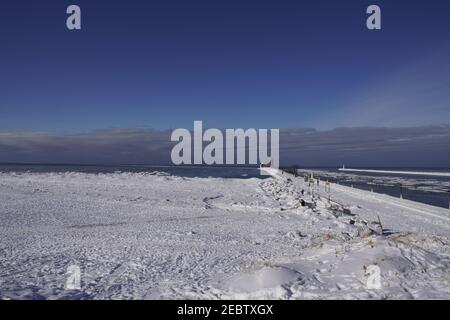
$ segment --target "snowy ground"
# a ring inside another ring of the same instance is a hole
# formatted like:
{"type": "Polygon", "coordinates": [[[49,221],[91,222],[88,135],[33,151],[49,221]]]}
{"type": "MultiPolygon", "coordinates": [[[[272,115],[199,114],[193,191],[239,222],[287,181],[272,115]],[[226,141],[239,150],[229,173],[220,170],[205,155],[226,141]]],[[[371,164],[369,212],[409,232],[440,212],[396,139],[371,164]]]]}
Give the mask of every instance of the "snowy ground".
{"type": "Polygon", "coordinates": [[[377,299],[450,298],[450,215],[448,210],[332,184],[330,194],[321,186],[309,189],[300,178],[294,178],[272,171],[273,178],[263,179],[182,178],[160,173],[125,173],[103,174],[65,173],[0,173],[0,299],[180,299],[262,298],[299,299],[377,299]],[[67,269],[71,264],[81,267],[81,290],[66,290],[67,269]],[[366,285],[374,266],[381,271],[381,289],[372,289],[366,285]],[[301,205],[300,199],[306,200],[306,206],[301,205]]]}

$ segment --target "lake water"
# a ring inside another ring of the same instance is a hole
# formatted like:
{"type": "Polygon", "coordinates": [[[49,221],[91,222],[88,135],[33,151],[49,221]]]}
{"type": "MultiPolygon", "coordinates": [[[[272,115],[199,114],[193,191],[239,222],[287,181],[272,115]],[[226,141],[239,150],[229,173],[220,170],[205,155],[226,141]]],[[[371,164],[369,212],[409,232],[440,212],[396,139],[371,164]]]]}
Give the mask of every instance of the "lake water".
{"type": "Polygon", "coordinates": [[[162,166],[128,165],[67,165],[63,164],[59,165],[51,164],[47,165],[43,164],[34,165],[24,164],[0,164],[0,172],[28,172],[39,173],[62,172],[77,172],[97,174],[98,173],[133,172],[156,172],[154,171],[164,172],[173,175],[187,177],[211,177],[234,178],[245,178],[260,177],[264,178],[264,176],[260,176],[259,168],[255,167],[207,166],[162,166]]]}
{"type": "MultiPolygon", "coordinates": [[[[450,177],[431,176],[423,175],[410,175],[391,173],[380,173],[348,172],[340,171],[336,168],[306,168],[297,170],[300,175],[304,175],[312,171],[315,176],[323,181],[327,180],[331,182],[366,190],[372,191],[398,197],[402,194],[403,198],[436,206],[448,208],[449,206],[450,177]]],[[[439,172],[446,173],[450,172],[450,168],[375,168],[380,170],[397,171],[432,172],[439,172]]],[[[365,168],[369,170],[374,168],[365,168]]]]}

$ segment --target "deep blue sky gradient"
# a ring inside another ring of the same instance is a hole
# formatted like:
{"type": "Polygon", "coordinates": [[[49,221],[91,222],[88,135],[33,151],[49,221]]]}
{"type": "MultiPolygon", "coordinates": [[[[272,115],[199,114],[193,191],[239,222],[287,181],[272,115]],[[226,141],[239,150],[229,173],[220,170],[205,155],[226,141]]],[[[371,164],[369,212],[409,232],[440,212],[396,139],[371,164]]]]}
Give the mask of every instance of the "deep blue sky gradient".
{"type": "Polygon", "coordinates": [[[450,1],[439,0],[421,1],[310,0],[306,1],[221,0],[143,1],[107,0],[38,1],[9,0],[0,2],[0,129],[71,132],[105,128],[150,128],[161,129],[183,127],[192,128],[193,120],[203,120],[207,127],[234,128],[291,128],[310,127],[324,129],[340,126],[406,126],[448,123],[450,94],[450,1]],[[70,4],[79,4],[82,10],[82,31],[68,31],[65,26],[66,7],[70,4]],[[365,27],[366,9],[369,4],[381,5],[383,31],[369,31],[365,27]]]}

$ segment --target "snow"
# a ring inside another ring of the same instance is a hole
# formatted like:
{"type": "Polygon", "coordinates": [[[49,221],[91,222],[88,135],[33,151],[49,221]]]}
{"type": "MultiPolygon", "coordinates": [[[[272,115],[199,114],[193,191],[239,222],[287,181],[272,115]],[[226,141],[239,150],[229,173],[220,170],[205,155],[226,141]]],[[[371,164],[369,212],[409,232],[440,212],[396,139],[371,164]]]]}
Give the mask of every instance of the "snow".
{"type": "Polygon", "coordinates": [[[283,267],[264,267],[260,269],[252,272],[238,274],[230,279],[232,280],[227,282],[225,288],[233,292],[234,296],[231,298],[246,299],[274,299],[283,298],[285,294],[285,289],[282,287],[291,283],[297,280],[301,277],[301,274],[294,270],[283,267]]]}
{"type": "Polygon", "coordinates": [[[265,168],[273,177],[240,179],[224,178],[191,178],[172,176],[162,172],[93,174],[72,172],[62,173],[0,173],[0,299],[267,299],[450,299],[450,253],[449,249],[450,215],[448,210],[332,184],[330,194],[320,185],[309,188],[303,180],[274,169],[265,168]],[[66,288],[69,267],[74,265],[81,269],[81,289],[72,291],[66,288]],[[381,270],[381,289],[369,289],[367,282],[373,265],[381,270]],[[302,207],[300,199],[307,204],[302,207]]]}

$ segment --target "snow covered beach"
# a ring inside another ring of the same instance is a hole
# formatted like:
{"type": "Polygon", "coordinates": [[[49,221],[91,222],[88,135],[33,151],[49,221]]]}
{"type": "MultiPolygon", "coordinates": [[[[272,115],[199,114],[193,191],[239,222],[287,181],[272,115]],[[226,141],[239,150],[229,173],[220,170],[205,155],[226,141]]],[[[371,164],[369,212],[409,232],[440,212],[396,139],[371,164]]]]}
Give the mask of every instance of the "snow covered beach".
{"type": "Polygon", "coordinates": [[[0,173],[0,299],[210,299],[233,298],[318,299],[379,299],[450,298],[450,213],[444,209],[332,184],[330,194],[320,186],[310,190],[303,180],[273,171],[270,179],[206,178],[172,176],[162,172],[144,173],[0,173]],[[71,264],[81,268],[81,290],[66,290],[67,269],[71,264]],[[374,265],[380,268],[381,289],[368,288],[369,268],[374,265]]]}

